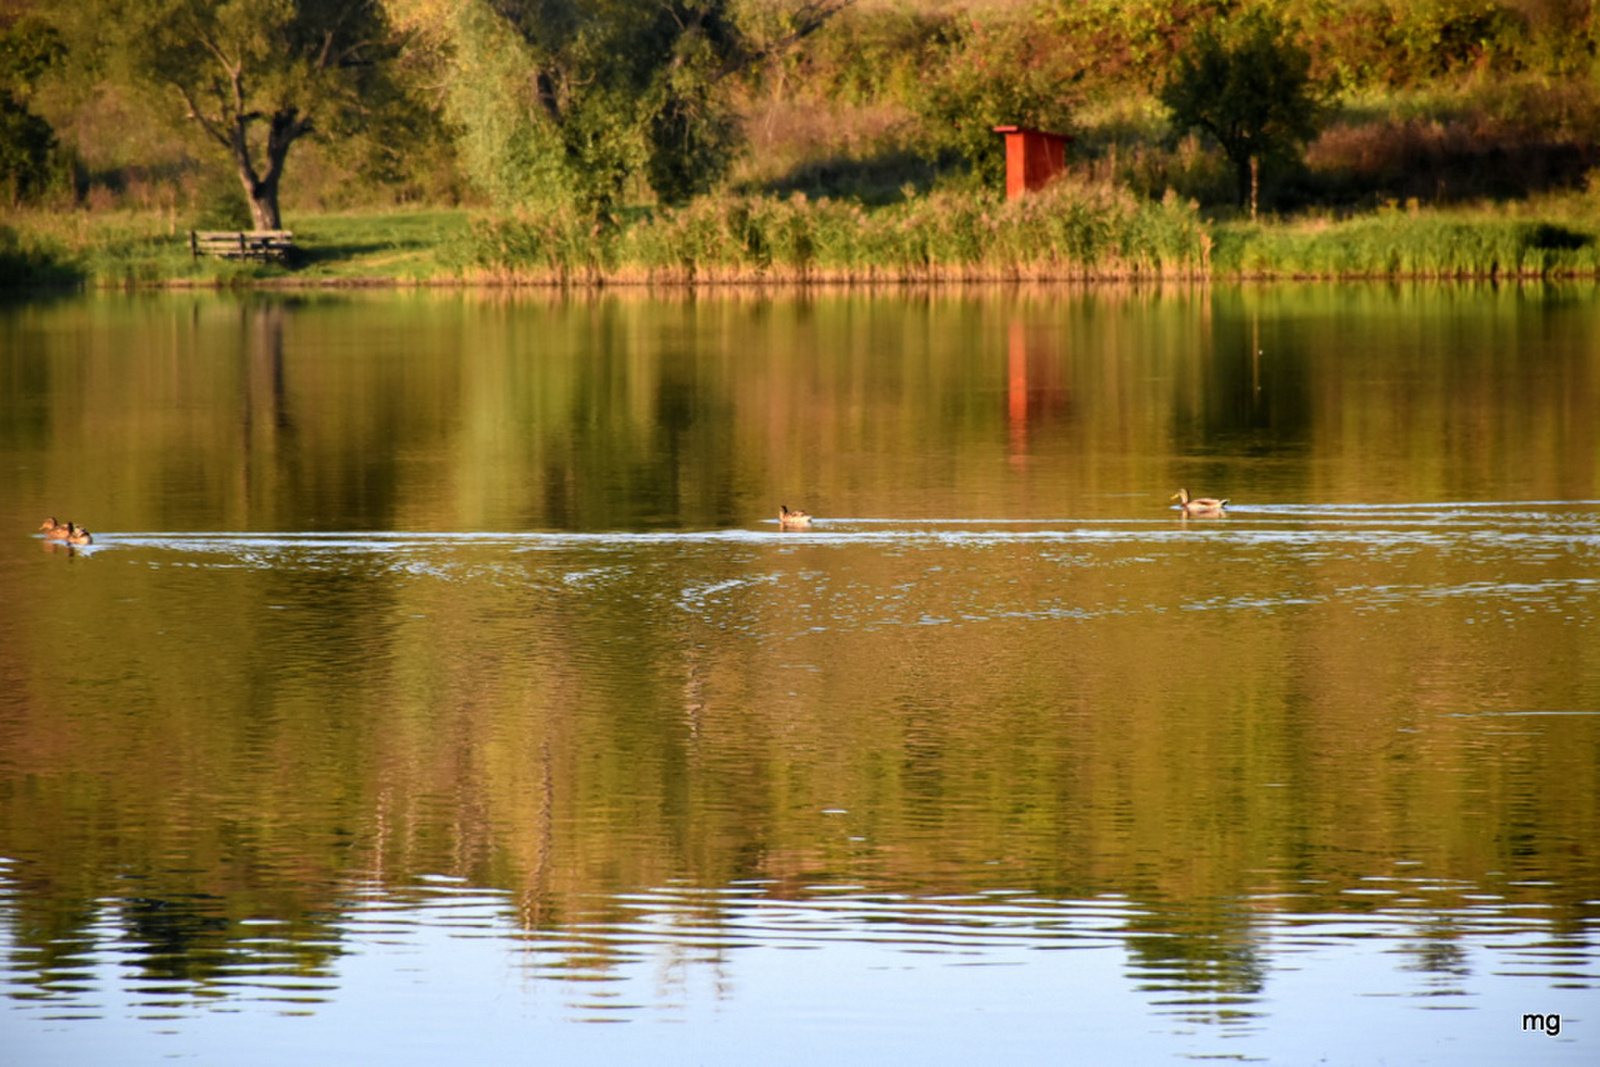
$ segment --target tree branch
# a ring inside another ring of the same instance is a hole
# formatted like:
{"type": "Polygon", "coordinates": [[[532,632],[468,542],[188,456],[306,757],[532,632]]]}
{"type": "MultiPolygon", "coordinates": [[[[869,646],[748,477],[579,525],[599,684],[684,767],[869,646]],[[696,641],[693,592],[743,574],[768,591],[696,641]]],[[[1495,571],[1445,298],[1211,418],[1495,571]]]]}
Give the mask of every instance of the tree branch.
{"type": "Polygon", "coordinates": [[[712,74],[712,81],[719,81],[753,65],[782,53],[818,31],[840,12],[854,5],[855,0],[810,0],[795,11],[795,24],[790,32],[748,53],[731,57],[712,74]]]}
{"type": "Polygon", "coordinates": [[[201,110],[187,86],[176,84],[174,86],[182,97],[188,110],[188,118],[199,123],[203,131],[210,137],[225,147],[232,149],[232,142],[228,135],[222,128],[219,122],[208,117],[201,110]]]}

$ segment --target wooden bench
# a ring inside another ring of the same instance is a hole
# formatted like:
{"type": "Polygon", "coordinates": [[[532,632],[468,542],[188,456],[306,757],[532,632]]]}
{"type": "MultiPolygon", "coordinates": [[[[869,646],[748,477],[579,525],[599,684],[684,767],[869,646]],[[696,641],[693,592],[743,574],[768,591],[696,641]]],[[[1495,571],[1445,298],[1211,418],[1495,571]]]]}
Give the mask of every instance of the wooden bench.
{"type": "Polygon", "coordinates": [[[190,231],[190,244],[192,256],[211,255],[232,259],[241,259],[283,261],[294,251],[292,231],[240,231],[226,232],[190,231]]]}

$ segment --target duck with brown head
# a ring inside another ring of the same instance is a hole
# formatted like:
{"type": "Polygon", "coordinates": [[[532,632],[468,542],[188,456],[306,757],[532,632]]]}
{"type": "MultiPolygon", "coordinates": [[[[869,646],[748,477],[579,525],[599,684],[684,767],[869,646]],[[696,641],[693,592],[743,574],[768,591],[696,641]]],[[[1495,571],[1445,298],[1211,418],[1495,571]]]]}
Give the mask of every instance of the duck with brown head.
{"type": "Polygon", "coordinates": [[[791,510],[785,505],[780,505],[779,516],[778,515],[780,529],[788,530],[805,529],[811,525],[811,516],[806,512],[799,510],[791,510]]]}
{"type": "Polygon", "coordinates": [[[1221,514],[1229,502],[1226,498],[1222,499],[1203,497],[1190,499],[1187,489],[1181,488],[1171,499],[1179,501],[1178,508],[1188,514],[1208,514],[1212,515],[1221,514]]]}

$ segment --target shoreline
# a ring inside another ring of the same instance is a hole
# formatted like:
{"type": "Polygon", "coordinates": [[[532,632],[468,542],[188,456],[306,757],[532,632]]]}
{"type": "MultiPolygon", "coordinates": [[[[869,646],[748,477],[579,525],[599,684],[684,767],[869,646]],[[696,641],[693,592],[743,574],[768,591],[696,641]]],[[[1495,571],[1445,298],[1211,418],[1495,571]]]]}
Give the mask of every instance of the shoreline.
{"type": "Polygon", "coordinates": [[[1069,187],[1012,203],[985,196],[926,198],[872,211],[844,202],[714,197],[596,232],[569,216],[505,216],[458,209],[307,215],[298,221],[293,266],[194,257],[172,217],[133,213],[22,216],[0,225],[0,289],[11,291],[198,289],[320,290],[485,288],[558,291],[738,287],[807,289],[972,285],[1216,284],[1584,281],[1600,278],[1600,204],[1590,195],[1538,204],[1484,205],[1472,210],[1383,211],[1340,219],[1314,215],[1258,221],[1204,219],[1192,203],[1137,201],[1112,189],[1069,187]]]}

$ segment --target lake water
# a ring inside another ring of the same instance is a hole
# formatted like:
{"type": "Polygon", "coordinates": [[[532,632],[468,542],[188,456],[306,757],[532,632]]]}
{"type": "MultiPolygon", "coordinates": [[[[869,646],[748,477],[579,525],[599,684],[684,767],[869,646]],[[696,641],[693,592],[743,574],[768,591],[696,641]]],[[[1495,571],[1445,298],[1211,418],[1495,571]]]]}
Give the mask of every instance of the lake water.
{"type": "Polygon", "coordinates": [[[94,295],[0,305],[0,947],[0,1044],[17,1064],[1119,1062],[1596,1063],[1600,1041],[1600,290],[1580,284],[552,294],[497,292],[94,295]],[[1169,502],[1176,489],[1232,498],[1225,517],[1184,517],[1169,502]],[[89,526],[95,543],[74,550],[36,534],[46,515],[89,526]],[[811,530],[780,531],[780,502],[815,514],[811,530]]]}

